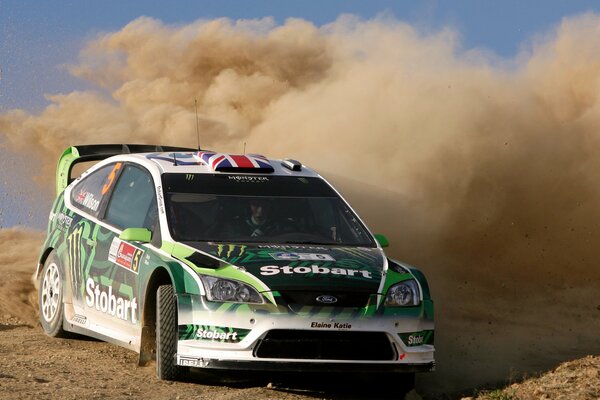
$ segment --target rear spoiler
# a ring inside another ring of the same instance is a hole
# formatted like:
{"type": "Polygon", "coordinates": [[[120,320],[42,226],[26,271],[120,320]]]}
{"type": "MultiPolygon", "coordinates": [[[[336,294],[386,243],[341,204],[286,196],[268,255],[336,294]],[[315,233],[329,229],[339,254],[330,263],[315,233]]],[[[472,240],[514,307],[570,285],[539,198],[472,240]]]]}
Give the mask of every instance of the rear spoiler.
{"type": "Polygon", "coordinates": [[[124,154],[179,151],[187,152],[199,150],[190,148],[169,146],[138,144],[95,144],[93,145],[82,145],[72,146],[66,149],[59,159],[56,172],[56,185],[57,195],[63,191],[74,179],[71,175],[73,167],[82,162],[95,161],[99,161],[115,155],[124,154]]]}

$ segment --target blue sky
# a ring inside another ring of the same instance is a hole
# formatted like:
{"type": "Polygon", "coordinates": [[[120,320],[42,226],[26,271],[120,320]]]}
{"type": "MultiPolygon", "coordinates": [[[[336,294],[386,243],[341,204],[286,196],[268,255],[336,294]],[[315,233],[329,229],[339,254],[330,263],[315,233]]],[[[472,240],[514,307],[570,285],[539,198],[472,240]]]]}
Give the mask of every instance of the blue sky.
{"type": "Polygon", "coordinates": [[[536,34],[544,33],[560,22],[563,17],[589,11],[600,11],[600,2],[579,0],[518,1],[468,0],[455,1],[367,0],[284,1],[280,0],[188,0],[170,1],[148,0],[105,0],[101,1],[81,0],[34,1],[30,0],[0,0],[0,112],[17,107],[35,112],[41,110],[47,103],[44,98],[45,93],[67,92],[80,87],[81,83],[70,77],[63,65],[73,63],[84,42],[100,32],[118,30],[133,19],[143,15],[154,17],[166,23],[183,24],[199,19],[226,17],[233,19],[250,19],[271,16],[279,23],[290,17],[299,17],[321,25],[334,21],[340,14],[349,13],[368,19],[386,11],[398,19],[415,25],[424,30],[436,31],[447,25],[461,33],[463,48],[484,47],[503,57],[510,58],[516,54],[520,46],[536,34]]]}

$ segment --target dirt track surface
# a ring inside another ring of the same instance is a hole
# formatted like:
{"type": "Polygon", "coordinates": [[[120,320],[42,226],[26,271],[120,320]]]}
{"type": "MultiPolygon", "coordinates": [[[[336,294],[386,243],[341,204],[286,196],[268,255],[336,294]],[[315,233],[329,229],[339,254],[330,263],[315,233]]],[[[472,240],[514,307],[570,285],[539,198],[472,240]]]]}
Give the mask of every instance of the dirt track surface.
{"type": "Polygon", "coordinates": [[[79,339],[54,339],[44,336],[39,328],[26,327],[18,319],[3,317],[0,321],[0,355],[2,362],[0,369],[0,399],[14,399],[17,392],[19,398],[54,399],[111,399],[134,398],[159,399],[300,399],[309,397],[266,388],[266,384],[262,387],[242,387],[230,387],[226,385],[216,386],[204,385],[192,382],[162,382],[155,379],[153,366],[137,367],[137,354],[106,343],[79,339]]]}
{"type": "MultiPolygon", "coordinates": [[[[495,400],[506,399],[535,400],[539,399],[576,400],[596,399],[600,398],[600,356],[589,356],[584,358],[562,364],[553,370],[537,378],[529,379],[521,383],[515,383],[504,389],[488,392],[477,397],[478,400],[495,400]]],[[[474,398],[466,398],[463,400],[471,400],[474,398]]]]}

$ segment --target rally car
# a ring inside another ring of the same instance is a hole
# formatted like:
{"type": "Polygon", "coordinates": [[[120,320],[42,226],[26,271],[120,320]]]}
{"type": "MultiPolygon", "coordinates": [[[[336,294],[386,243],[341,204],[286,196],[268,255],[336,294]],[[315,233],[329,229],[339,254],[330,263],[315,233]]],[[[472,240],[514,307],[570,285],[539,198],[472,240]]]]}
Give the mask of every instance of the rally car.
{"type": "Polygon", "coordinates": [[[189,368],[295,371],[384,371],[410,374],[434,369],[434,337],[433,304],[426,279],[418,269],[386,257],[382,248],[388,245],[385,235],[373,235],[340,194],[320,175],[296,160],[271,160],[259,155],[238,155],[178,147],[121,144],[76,146],[66,149],[58,163],[56,179],[57,197],[50,214],[48,230],[37,268],[41,328],[50,336],[63,336],[69,331],[105,340],[139,352],[141,363],[155,359],[158,378],[173,381],[189,368]],[[94,161],[95,165],[74,179],[74,165],[94,161]]]}

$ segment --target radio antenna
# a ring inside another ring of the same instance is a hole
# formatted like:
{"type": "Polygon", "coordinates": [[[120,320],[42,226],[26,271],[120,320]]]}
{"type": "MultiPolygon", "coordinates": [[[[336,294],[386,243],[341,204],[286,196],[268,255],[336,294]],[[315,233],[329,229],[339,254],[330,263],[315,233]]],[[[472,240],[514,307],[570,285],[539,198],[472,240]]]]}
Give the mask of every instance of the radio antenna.
{"type": "Polygon", "coordinates": [[[200,144],[199,122],[198,118],[197,103],[197,99],[194,99],[195,105],[195,110],[196,124],[197,142],[198,151],[202,150],[201,149],[200,144]]]}
{"type": "Polygon", "coordinates": [[[247,154],[246,153],[246,142],[244,142],[243,155],[247,154]]]}

